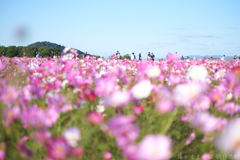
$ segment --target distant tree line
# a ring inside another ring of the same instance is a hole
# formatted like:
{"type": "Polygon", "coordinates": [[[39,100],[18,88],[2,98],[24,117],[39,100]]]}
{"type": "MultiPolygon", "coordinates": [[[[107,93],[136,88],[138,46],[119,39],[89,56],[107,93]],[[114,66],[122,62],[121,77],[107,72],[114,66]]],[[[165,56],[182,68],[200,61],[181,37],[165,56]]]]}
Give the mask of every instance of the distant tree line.
{"type": "Polygon", "coordinates": [[[45,57],[51,56],[50,55],[53,50],[53,52],[54,54],[58,56],[61,55],[60,49],[59,51],[58,49],[51,47],[46,47],[48,46],[38,48],[30,46],[25,47],[23,46],[17,46],[19,47],[13,46],[4,47],[6,46],[0,46],[0,55],[2,56],[4,53],[4,56],[9,57],[23,57],[25,52],[25,56],[30,57],[34,57],[36,56],[36,52],[40,52],[40,56],[45,57]]]}

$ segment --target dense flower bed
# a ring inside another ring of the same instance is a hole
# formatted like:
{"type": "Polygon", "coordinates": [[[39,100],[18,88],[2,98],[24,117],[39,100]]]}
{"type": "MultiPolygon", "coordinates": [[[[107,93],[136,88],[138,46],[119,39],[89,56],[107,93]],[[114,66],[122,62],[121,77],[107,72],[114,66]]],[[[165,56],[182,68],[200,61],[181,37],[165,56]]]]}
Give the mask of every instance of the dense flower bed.
{"type": "Polygon", "coordinates": [[[1,130],[0,137],[0,159],[63,159],[119,159],[142,160],[186,159],[194,159],[201,158],[205,160],[219,156],[231,156],[236,159],[240,158],[240,120],[239,116],[240,108],[240,60],[212,60],[208,59],[196,60],[180,60],[177,54],[168,54],[166,60],[160,61],[145,61],[118,60],[114,55],[111,59],[104,60],[87,57],[83,59],[69,59],[69,57],[63,56],[57,59],[45,58],[14,58],[0,57],[0,99],[1,121],[0,126],[1,130]]]}

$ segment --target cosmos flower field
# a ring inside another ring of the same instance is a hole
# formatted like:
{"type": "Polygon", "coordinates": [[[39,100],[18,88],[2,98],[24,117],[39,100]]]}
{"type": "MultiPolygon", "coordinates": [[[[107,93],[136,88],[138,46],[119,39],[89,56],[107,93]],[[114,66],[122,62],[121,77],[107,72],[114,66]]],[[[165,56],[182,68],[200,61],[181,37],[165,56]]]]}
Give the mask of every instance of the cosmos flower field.
{"type": "Polygon", "coordinates": [[[209,59],[193,60],[180,60],[178,55],[169,53],[165,60],[154,61],[148,60],[139,61],[119,60],[113,54],[112,59],[100,60],[88,56],[84,59],[77,59],[63,56],[56,59],[46,58],[35,58],[19,57],[11,58],[0,56],[0,110],[1,114],[0,131],[0,159],[17,159],[56,160],[65,159],[96,160],[105,159],[120,160],[124,159],[135,160],[200,159],[204,160],[215,159],[240,159],[240,60],[213,60],[209,59]]]}

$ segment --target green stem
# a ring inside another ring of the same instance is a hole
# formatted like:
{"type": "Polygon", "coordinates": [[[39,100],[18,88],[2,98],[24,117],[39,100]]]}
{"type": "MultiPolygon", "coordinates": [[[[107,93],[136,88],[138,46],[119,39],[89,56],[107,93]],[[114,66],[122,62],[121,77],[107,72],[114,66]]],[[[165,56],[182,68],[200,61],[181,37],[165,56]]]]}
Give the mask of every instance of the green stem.
{"type": "Polygon", "coordinates": [[[162,133],[162,134],[166,134],[166,133],[169,129],[170,128],[175,117],[178,111],[178,107],[175,107],[175,108],[168,121],[162,133]]]}

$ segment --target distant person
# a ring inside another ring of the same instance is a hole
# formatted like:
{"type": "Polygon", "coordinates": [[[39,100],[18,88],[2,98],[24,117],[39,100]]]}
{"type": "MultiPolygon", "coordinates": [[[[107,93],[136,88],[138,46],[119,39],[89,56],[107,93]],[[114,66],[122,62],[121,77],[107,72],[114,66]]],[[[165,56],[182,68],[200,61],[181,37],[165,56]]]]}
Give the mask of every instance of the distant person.
{"type": "Polygon", "coordinates": [[[86,58],[87,54],[87,53],[88,52],[84,53],[82,57],[83,59],[86,58]]]}
{"type": "Polygon", "coordinates": [[[40,52],[37,52],[36,58],[40,58],[40,52]]]}
{"type": "Polygon", "coordinates": [[[237,56],[235,54],[234,59],[237,59],[237,56]]]}
{"type": "Polygon", "coordinates": [[[223,60],[225,59],[225,55],[222,55],[224,56],[220,59],[223,60]]]}
{"type": "Polygon", "coordinates": [[[182,54],[181,60],[184,60],[184,58],[182,54]]]}
{"type": "Polygon", "coordinates": [[[148,52],[147,60],[150,60],[151,58],[150,52],[148,52]]]}
{"type": "Polygon", "coordinates": [[[4,52],[3,51],[2,56],[4,56],[4,52]]]}
{"type": "Polygon", "coordinates": [[[142,60],[141,55],[141,53],[139,53],[139,60],[142,60]]]}
{"type": "Polygon", "coordinates": [[[26,57],[25,52],[23,53],[23,57],[26,57]]]}
{"type": "Polygon", "coordinates": [[[174,53],[177,54],[177,52],[174,53]]]}
{"type": "Polygon", "coordinates": [[[52,59],[54,55],[54,54],[52,50],[50,56],[52,59]]]}
{"type": "Polygon", "coordinates": [[[151,56],[151,58],[154,62],[154,58],[155,56],[152,51],[151,56]]]}
{"type": "Polygon", "coordinates": [[[213,56],[211,56],[210,59],[213,59],[213,56]]]}
{"type": "Polygon", "coordinates": [[[136,59],[134,53],[134,51],[131,56],[131,60],[135,60],[136,59]]]}
{"type": "Polygon", "coordinates": [[[117,53],[117,58],[120,59],[121,59],[121,56],[118,50],[117,53]]]}

